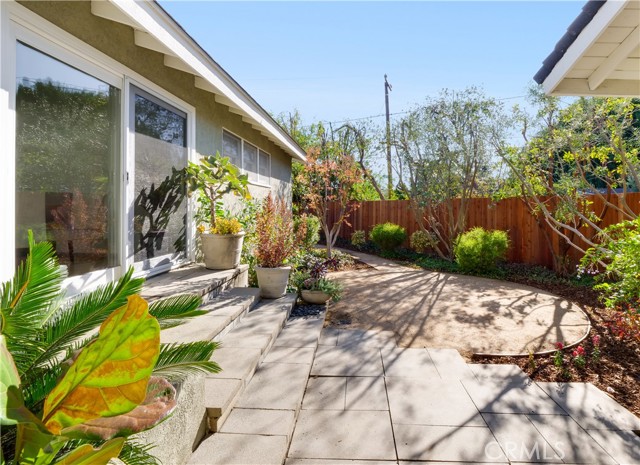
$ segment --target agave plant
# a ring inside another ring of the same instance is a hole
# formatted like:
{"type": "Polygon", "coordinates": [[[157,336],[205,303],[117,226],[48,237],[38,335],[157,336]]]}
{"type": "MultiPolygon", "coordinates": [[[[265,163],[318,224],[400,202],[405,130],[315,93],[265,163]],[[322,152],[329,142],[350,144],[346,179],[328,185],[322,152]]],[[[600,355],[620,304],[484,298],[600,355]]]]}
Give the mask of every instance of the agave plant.
{"type": "Polygon", "coordinates": [[[18,268],[13,279],[0,287],[0,387],[1,463],[81,463],[104,463],[111,457],[119,456],[127,464],[158,463],[150,453],[151,445],[141,445],[125,440],[127,435],[150,428],[167,416],[175,405],[175,391],[171,383],[193,373],[214,373],[221,369],[209,359],[217,346],[214,342],[196,342],[188,344],[159,344],[160,328],[178,325],[188,318],[202,314],[200,296],[182,295],[156,301],[149,305],[139,295],[144,279],[133,279],[131,269],[119,280],[70,301],[65,300],[61,287],[65,276],[49,243],[35,243],[30,232],[29,237],[30,254],[18,268]],[[137,409],[142,405],[148,411],[155,410],[153,417],[144,419],[137,409]]]}

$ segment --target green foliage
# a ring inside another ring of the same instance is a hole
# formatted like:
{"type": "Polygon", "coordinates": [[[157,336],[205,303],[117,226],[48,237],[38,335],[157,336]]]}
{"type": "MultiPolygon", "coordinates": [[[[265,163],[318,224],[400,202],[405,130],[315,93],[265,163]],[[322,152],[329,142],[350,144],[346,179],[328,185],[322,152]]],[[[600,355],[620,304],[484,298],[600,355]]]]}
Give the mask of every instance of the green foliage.
{"type": "Polygon", "coordinates": [[[219,202],[225,194],[232,193],[246,200],[251,198],[248,188],[248,174],[240,174],[240,170],[230,162],[229,158],[217,154],[202,157],[198,163],[189,162],[186,172],[190,193],[198,192],[201,205],[196,215],[196,221],[208,224],[211,230],[215,230],[219,202]]]}
{"type": "Polygon", "coordinates": [[[319,218],[313,215],[303,214],[303,215],[294,217],[294,233],[298,233],[302,224],[304,224],[306,228],[306,232],[303,237],[301,247],[306,250],[313,249],[320,239],[320,235],[319,233],[321,225],[319,218]]]}
{"type": "Polygon", "coordinates": [[[640,217],[630,221],[626,221],[607,227],[600,236],[601,242],[599,247],[590,248],[581,261],[581,271],[595,274],[598,283],[594,288],[602,292],[602,299],[607,307],[613,308],[619,305],[635,302],[640,299],[640,217]],[[604,264],[604,271],[600,273],[601,268],[604,264]]]}
{"type": "Polygon", "coordinates": [[[210,231],[214,234],[223,235],[237,234],[242,231],[242,225],[237,218],[219,218],[216,222],[216,227],[210,231]]]}
{"type": "Polygon", "coordinates": [[[366,244],[366,232],[363,230],[357,230],[352,233],[351,238],[351,244],[355,247],[360,249],[361,248],[366,244]]]}
{"type": "Polygon", "coordinates": [[[167,380],[156,375],[177,379],[194,372],[215,372],[220,369],[210,359],[216,344],[211,342],[164,347],[159,344],[159,327],[171,326],[202,312],[197,309],[201,303],[200,296],[179,296],[154,302],[150,307],[138,296],[143,280],[132,278],[132,268],[119,280],[66,303],[60,286],[63,276],[50,244],[34,242],[33,235],[29,234],[30,254],[19,267],[13,280],[3,284],[0,291],[0,319],[1,325],[0,413],[2,456],[11,463],[36,463],[45,465],[64,458],[64,463],[105,463],[122,449],[130,452],[135,448],[123,447],[124,439],[109,439],[117,435],[126,435],[149,428],[168,415],[175,404],[175,390],[167,380]]]}
{"type": "Polygon", "coordinates": [[[416,230],[410,237],[410,245],[415,251],[419,253],[424,253],[427,249],[433,248],[437,241],[433,234],[420,230],[416,230]]]}
{"type": "Polygon", "coordinates": [[[458,236],[454,244],[454,250],[456,261],[462,270],[466,271],[481,272],[489,271],[495,268],[498,261],[504,258],[509,245],[508,234],[504,231],[497,230],[491,231],[487,231],[480,227],[476,227],[458,236]]]}
{"type": "Polygon", "coordinates": [[[352,191],[351,195],[353,201],[370,201],[381,200],[380,195],[374,186],[371,180],[366,179],[362,181],[357,183],[352,187],[352,191]]]}
{"type": "Polygon", "coordinates": [[[398,225],[388,222],[383,224],[379,224],[373,227],[370,233],[370,237],[373,242],[384,251],[391,251],[398,247],[407,239],[407,235],[405,229],[398,225]]]}

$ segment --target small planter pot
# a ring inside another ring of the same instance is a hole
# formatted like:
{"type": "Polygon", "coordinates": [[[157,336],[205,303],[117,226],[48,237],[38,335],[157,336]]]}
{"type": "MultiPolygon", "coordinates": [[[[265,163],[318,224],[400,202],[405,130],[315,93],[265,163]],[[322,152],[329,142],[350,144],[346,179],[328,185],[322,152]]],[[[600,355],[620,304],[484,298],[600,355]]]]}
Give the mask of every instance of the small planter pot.
{"type": "Polygon", "coordinates": [[[304,301],[310,304],[320,305],[325,303],[331,299],[330,295],[322,291],[318,290],[301,290],[301,296],[304,301]]]}
{"type": "Polygon", "coordinates": [[[239,265],[241,256],[243,241],[246,232],[241,232],[237,234],[220,235],[214,234],[201,234],[201,240],[205,266],[207,269],[220,270],[233,269],[239,265]]]}
{"type": "Polygon", "coordinates": [[[257,266],[256,269],[257,278],[260,291],[261,297],[266,298],[277,298],[281,297],[285,294],[291,267],[265,268],[257,266]]]}

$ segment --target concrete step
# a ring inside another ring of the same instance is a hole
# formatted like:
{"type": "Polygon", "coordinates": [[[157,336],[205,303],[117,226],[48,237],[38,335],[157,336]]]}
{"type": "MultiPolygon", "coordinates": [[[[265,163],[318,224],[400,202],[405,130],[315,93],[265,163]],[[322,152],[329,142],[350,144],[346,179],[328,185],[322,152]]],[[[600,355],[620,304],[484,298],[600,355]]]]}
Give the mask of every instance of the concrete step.
{"type": "MultiPolygon", "coordinates": [[[[296,318],[284,321],[284,328],[270,345],[274,348],[263,353],[263,360],[243,390],[237,386],[221,386],[218,395],[221,407],[212,407],[207,411],[221,414],[214,422],[216,433],[204,440],[190,457],[188,464],[206,463],[212,465],[226,465],[232,463],[247,463],[282,465],[291,441],[296,419],[300,411],[303,396],[324,319],[324,315],[318,317],[296,318]],[[227,393],[219,394],[226,387],[227,393]]],[[[222,339],[221,344],[229,350],[236,350],[226,346],[228,340],[240,345],[241,338],[251,334],[249,329],[260,332],[250,344],[256,345],[259,337],[271,338],[274,326],[281,330],[282,315],[288,315],[295,304],[295,295],[274,301],[263,301],[243,320],[239,326],[222,339]]],[[[248,351],[249,347],[239,349],[248,351]]],[[[215,390],[215,383],[210,387],[215,390]]]]}
{"type": "Polygon", "coordinates": [[[200,307],[204,310],[208,310],[207,314],[190,319],[182,325],[164,330],[161,334],[161,343],[185,343],[200,340],[219,340],[232,329],[237,326],[243,317],[259,303],[259,290],[254,288],[233,288],[213,298],[200,307]]]}
{"type": "Polygon", "coordinates": [[[226,290],[239,287],[248,287],[248,265],[240,265],[236,268],[231,270],[209,270],[201,265],[195,264],[176,269],[151,278],[146,281],[141,293],[142,297],[149,301],[180,294],[196,294],[202,296],[206,302],[226,290]]]}
{"type": "MultiPolygon", "coordinates": [[[[260,362],[265,358],[285,323],[296,301],[296,294],[289,294],[279,299],[261,301],[249,312],[229,332],[221,334],[219,338],[220,348],[214,352],[212,359],[218,363],[222,369],[221,373],[209,376],[205,387],[205,401],[207,413],[207,422],[210,432],[218,431],[227,418],[242,393],[253,377],[260,362]]],[[[213,304],[211,315],[216,315],[216,304],[213,304]]],[[[223,311],[230,311],[226,307],[223,311]]]]}

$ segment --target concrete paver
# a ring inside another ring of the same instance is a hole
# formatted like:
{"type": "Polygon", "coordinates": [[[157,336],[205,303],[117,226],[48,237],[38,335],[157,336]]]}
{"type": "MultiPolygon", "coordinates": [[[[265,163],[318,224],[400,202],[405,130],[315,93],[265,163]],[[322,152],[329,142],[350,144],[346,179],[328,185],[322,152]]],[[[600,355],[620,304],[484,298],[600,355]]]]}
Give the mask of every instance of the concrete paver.
{"type": "Polygon", "coordinates": [[[610,455],[619,463],[625,465],[640,464],[640,437],[631,431],[587,430],[588,434],[610,455]]]}
{"type": "Polygon", "coordinates": [[[382,349],[381,353],[386,377],[414,377],[436,379],[440,379],[439,374],[429,354],[426,349],[407,349],[395,348],[393,349],[382,349]]]}
{"type": "Polygon", "coordinates": [[[562,459],[538,431],[525,415],[515,414],[482,414],[484,419],[509,460],[518,462],[545,463],[562,463],[562,459]]]}
{"type": "Polygon", "coordinates": [[[289,452],[289,458],[325,459],[392,460],[396,460],[396,455],[392,430],[388,412],[380,411],[374,411],[301,410],[289,452]]]}
{"type": "Polygon", "coordinates": [[[509,381],[517,379],[524,381],[531,381],[528,376],[519,366],[511,364],[468,364],[468,366],[474,374],[478,380],[490,379],[493,380],[501,379],[509,381]]]}
{"type": "Polygon", "coordinates": [[[260,349],[239,348],[220,348],[214,351],[212,358],[221,367],[222,371],[214,376],[217,378],[230,379],[246,379],[251,376],[247,375],[255,370],[259,362],[262,352],[260,349]]]}
{"type": "Polygon", "coordinates": [[[631,413],[602,391],[590,383],[540,383],[536,384],[541,388],[552,398],[579,424],[585,429],[640,430],[640,419],[631,413]]]}
{"type": "Polygon", "coordinates": [[[302,399],[309,372],[309,365],[301,364],[263,363],[257,371],[237,403],[235,407],[244,408],[290,410],[297,409],[302,399]]]}
{"type": "Polygon", "coordinates": [[[221,343],[220,348],[232,348],[255,349],[259,349],[263,354],[267,349],[272,340],[271,336],[267,334],[237,335],[232,332],[225,336],[221,343]]]}
{"type": "Polygon", "coordinates": [[[345,460],[323,459],[308,459],[290,458],[285,461],[285,465],[397,465],[397,461],[373,461],[365,460],[367,461],[357,460],[345,460]]]}
{"type": "Polygon", "coordinates": [[[453,349],[439,348],[428,348],[427,351],[429,354],[439,375],[443,379],[453,379],[457,380],[462,379],[475,379],[475,375],[471,370],[468,365],[457,350],[453,349]]]}
{"type": "Polygon", "coordinates": [[[387,399],[386,388],[384,378],[380,377],[348,377],[346,380],[346,395],[345,410],[366,410],[370,411],[381,410],[389,410],[389,405],[387,399]]]}
{"type": "Polygon", "coordinates": [[[337,346],[351,346],[355,345],[360,346],[376,348],[392,348],[396,347],[395,336],[393,332],[389,331],[375,331],[353,329],[349,330],[338,330],[338,335],[337,346]]]}
{"type": "Polygon", "coordinates": [[[485,413],[509,413],[532,414],[549,414],[566,415],[565,411],[534,383],[523,381],[519,378],[511,379],[485,379],[473,381],[469,379],[461,381],[468,393],[480,412],[485,413]]]}
{"type": "Polygon", "coordinates": [[[589,435],[586,431],[579,426],[570,416],[560,415],[527,415],[527,416],[539,432],[556,451],[565,463],[585,463],[603,465],[614,464],[615,462],[612,457],[605,452],[589,435]]]}
{"type": "Polygon", "coordinates": [[[331,376],[383,376],[383,369],[380,351],[378,348],[374,348],[359,346],[334,347],[330,346],[318,347],[311,373],[312,375],[331,376]]]}
{"type": "Polygon", "coordinates": [[[310,317],[306,318],[295,318],[289,320],[276,340],[274,344],[275,347],[310,347],[315,349],[318,342],[319,335],[324,319],[321,317],[310,317]]]}
{"type": "Polygon", "coordinates": [[[437,380],[414,378],[386,378],[387,390],[393,424],[452,426],[486,426],[475,405],[459,381],[437,380]]]}
{"type": "Polygon", "coordinates": [[[400,425],[394,424],[394,430],[399,460],[446,461],[480,463],[486,462],[507,461],[500,446],[495,440],[488,427],[457,427],[413,425],[400,425]]]}
{"type": "Polygon", "coordinates": [[[346,387],[347,377],[311,377],[308,382],[302,405],[302,409],[322,410],[344,410],[346,397],[346,387]]]}
{"type": "Polygon", "coordinates": [[[338,338],[341,330],[334,328],[324,328],[321,332],[319,340],[319,346],[338,346],[338,338]]]}
{"type": "Polygon", "coordinates": [[[282,465],[282,456],[285,456],[288,442],[286,436],[272,436],[222,433],[217,433],[204,440],[190,458],[188,464],[193,465],[282,465]]]}
{"type": "Polygon", "coordinates": [[[314,348],[302,348],[280,347],[273,347],[263,361],[266,363],[285,363],[306,364],[311,365],[314,357],[314,348]]]}
{"type": "Polygon", "coordinates": [[[291,437],[295,424],[295,412],[292,410],[272,410],[235,408],[231,413],[219,431],[225,433],[247,434],[276,435],[291,437]]]}

